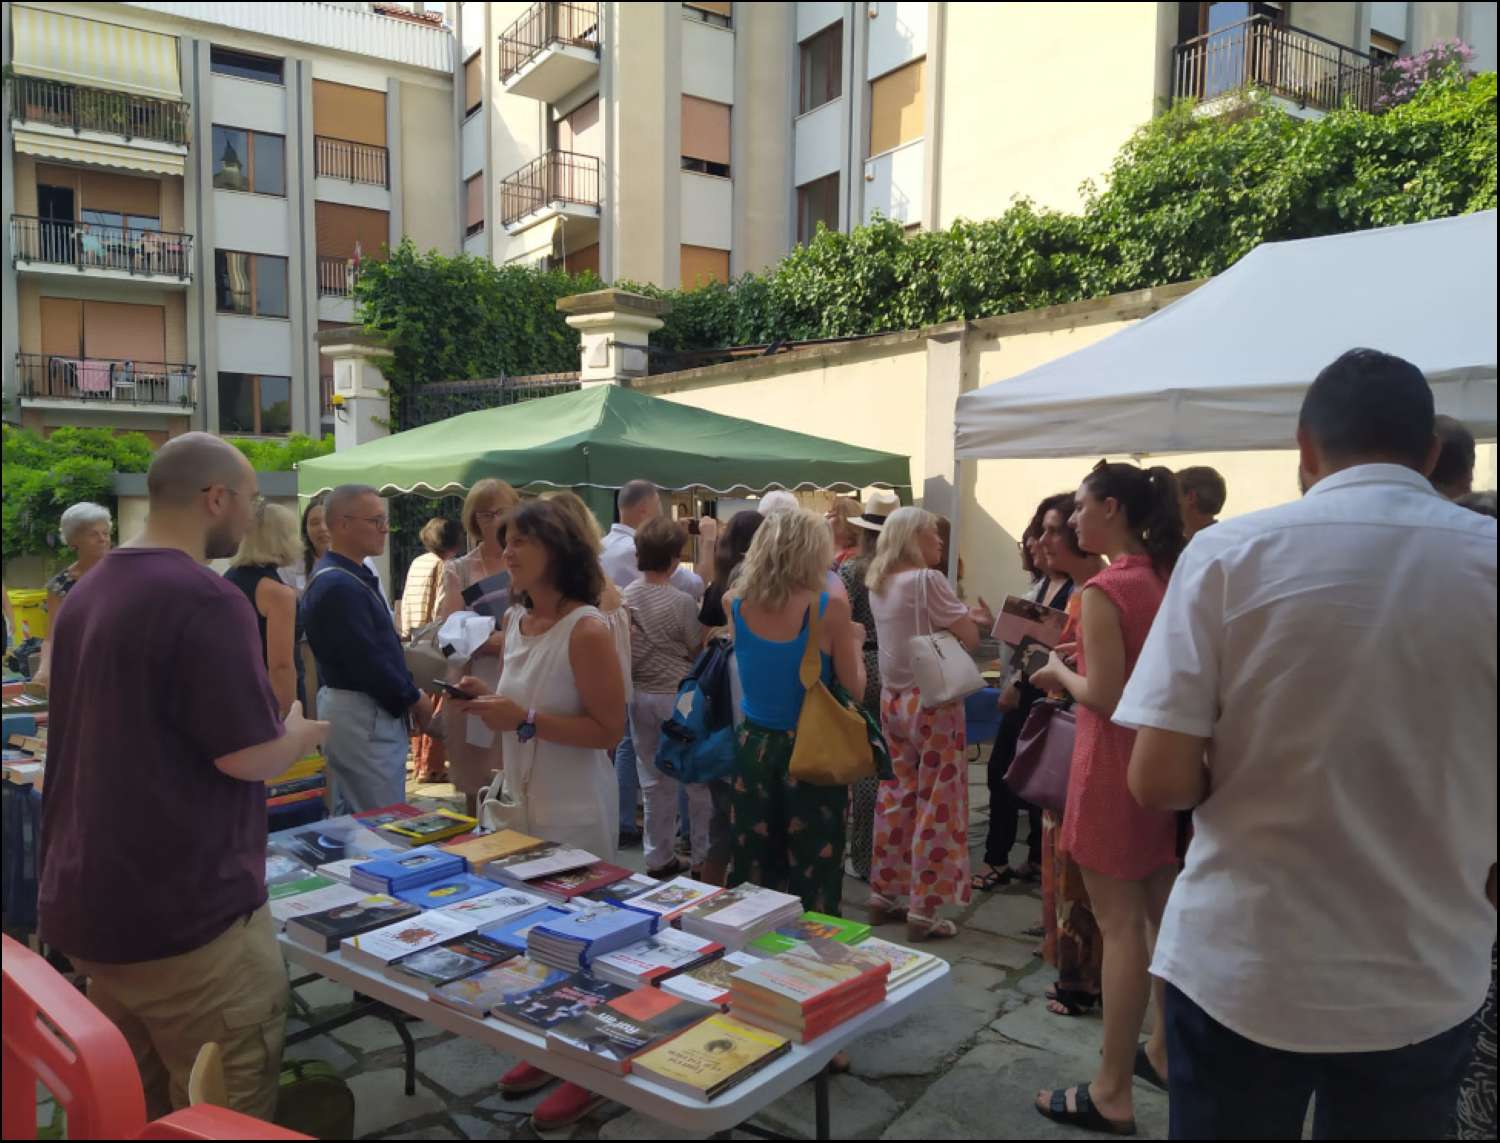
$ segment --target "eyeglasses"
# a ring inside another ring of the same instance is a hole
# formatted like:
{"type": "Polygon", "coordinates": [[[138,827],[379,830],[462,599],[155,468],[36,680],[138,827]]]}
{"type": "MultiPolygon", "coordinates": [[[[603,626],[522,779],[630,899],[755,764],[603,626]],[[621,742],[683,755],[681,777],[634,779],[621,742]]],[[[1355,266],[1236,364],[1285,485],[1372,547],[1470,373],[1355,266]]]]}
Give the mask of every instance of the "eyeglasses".
{"type": "MultiPolygon", "coordinates": [[[[263,495],[255,494],[249,501],[252,510],[258,513],[264,510],[267,502],[263,495]]],[[[237,498],[241,495],[238,490],[226,485],[210,485],[199,489],[204,493],[212,491],[216,488],[221,488],[230,495],[237,498]]]]}
{"type": "Polygon", "coordinates": [[[387,515],[365,516],[348,515],[346,518],[365,522],[371,524],[379,530],[384,531],[388,530],[389,522],[389,518],[387,515]]]}
{"type": "Polygon", "coordinates": [[[507,514],[506,510],[477,510],[473,514],[476,521],[488,521],[505,517],[507,514]]]}

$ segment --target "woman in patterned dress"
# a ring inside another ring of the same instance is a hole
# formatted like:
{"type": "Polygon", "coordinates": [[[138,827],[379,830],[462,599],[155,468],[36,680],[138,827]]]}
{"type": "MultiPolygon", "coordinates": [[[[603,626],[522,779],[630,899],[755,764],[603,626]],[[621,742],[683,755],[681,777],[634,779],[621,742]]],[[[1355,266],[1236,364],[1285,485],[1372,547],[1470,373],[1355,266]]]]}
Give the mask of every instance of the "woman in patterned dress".
{"type": "Polygon", "coordinates": [[[1092,1083],[1036,1093],[1037,1111],[1056,1121],[1101,1132],[1134,1133],[1132,1079],[1135,1074],[1163,1088],[1168,1081],[1165,1042],[1161,1020],[1147,1045],[1136,1046],[1153,984],[1148,972],[1151,947],[1178,868],[1176,815],[1143,808],[1130,793],[1125,779],[1135,733],[1110,721],[1164,595],[1168,578],[1185,543],[1175,478],[1169,469],[1100,462],[1080,486],[1072,520],[1082,549],[1109,558],[1110,565],[1086,583],[1081,593],[1081,642],[1059,645],[1032,682],[1047,690],[1065,690],[1075,699],[1076,733],[1059,848],[1078,864],[1103,940],[1104,1046],[1092,1083]]]}
{"type": "Polygon", "coordinates": [[[980,626],[991,618],[964,606],[943,574],[931,568],[942,548],[935,515],[912,506],[894,512],[885,523],[867,580],[878,631],[882,686],[881,721],[896,777],[880,784],[873,848],[870,905],[871,922],[878,924],[905,914],[910,941],[952,937],[959,932],[953,920],[937,915],[941,906],[969,904],[972,892],[967,832],[968,800],[964,705],[961,699],[925,709],[912,670],[910,644],[915,635],[947,629],[970,651],[978,644],[980,626]]]}

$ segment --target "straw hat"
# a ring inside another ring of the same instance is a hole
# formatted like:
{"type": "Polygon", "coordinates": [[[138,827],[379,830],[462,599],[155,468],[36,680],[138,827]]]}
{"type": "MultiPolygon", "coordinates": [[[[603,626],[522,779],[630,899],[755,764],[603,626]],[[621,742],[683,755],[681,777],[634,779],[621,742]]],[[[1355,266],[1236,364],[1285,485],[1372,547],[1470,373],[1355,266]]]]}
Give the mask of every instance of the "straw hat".
{"type": "Polygon", "coordinates": [[[876,489],[867,496],[864,502],[862,515],[850,517],[847,522],[854,526],[877,532],[882,530],[888,517],[901,506],[898,496],[892,491],[887,489],[876,489]]]}

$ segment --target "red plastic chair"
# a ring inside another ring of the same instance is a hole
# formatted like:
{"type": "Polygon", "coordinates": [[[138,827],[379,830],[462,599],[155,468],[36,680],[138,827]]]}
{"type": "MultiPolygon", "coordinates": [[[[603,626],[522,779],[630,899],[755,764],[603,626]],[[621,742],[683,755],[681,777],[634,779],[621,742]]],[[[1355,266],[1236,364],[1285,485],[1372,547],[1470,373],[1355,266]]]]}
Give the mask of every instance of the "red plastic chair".
{"type": "Polygon", "coordinates": [[[0,1132],[6,1140],[36,1138],[36,1083],[44,1085],[66,1112],[68,1136],[73,1139],[263,1139],[298,1140],[311,1138],[224,1108],[205,1105],[183,1109],[147,1124],[144,1097],[136,1062],[121,1031],[42,958],[9,936],[0,938],[3,966],[0,1017],[0,1132]]]}

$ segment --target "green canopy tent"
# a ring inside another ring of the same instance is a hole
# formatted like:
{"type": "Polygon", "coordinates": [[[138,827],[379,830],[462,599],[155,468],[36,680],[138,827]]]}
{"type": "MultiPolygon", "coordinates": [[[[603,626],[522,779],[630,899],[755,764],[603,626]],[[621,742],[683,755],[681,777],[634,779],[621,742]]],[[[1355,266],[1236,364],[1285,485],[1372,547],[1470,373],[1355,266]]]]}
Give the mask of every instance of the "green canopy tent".
{"type": "Polygon", "coordinates": [[[304,498],[346,483],[371,484],[384,494],[415,493],[437,496],[462,491],[483,477],[500,478],[521,489],[574,488],[606,527],[613,518],[614,491],[632,479],[646,479],[668,490],[699,488],[720,493],[760,493],[772,488],[833,488],[854,490],[875,485],[890,487],[909,503],[911,490],[908,458],[716,414],[613,385],[597,385],[577,391],[465,414],[299,464],[298,491],[304,498]]]}

